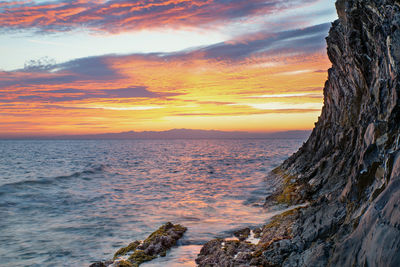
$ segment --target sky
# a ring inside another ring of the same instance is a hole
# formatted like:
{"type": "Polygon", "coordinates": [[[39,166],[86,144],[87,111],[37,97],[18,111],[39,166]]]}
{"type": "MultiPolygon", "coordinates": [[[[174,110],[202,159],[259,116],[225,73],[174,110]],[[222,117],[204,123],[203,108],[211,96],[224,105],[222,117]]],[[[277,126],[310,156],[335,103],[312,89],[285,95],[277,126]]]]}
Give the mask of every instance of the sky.
{"type": "Polygon", "coordinates": [[[322,90],[327,77],[327,70],[331,65],[327,57],[325,40],[332,22],[337,18],[333,0],[108,0],[68,0],[19,0],[13,1],[0,1],[0,136],[18,136],[103,133],[131,131],[160,131],[177,128],[232,131],[265,132],[312,129],[319,115],[323,102],[322,90]]]}

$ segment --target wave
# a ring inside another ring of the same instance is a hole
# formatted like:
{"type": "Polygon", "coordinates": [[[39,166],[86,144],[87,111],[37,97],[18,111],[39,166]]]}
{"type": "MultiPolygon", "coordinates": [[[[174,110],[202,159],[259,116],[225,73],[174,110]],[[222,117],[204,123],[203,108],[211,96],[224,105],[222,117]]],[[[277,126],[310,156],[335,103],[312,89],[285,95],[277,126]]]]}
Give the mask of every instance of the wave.
{"type": "Polygon", "coordinates": [[[10,183],[4,184],[0,186],[0,195],[11,192],[15,192],[18,189],[24,188],[30,186],[50,185],[58,182],[67,180],[75,178],[79,178],[85,175],[97,174],[105,171],[106,166],[102,164],[96,166],[83,170],[84,171],[75,172],[69,175],[65,175],[47,178],[40,178],[36,180],[27,180],[10,183]]]}

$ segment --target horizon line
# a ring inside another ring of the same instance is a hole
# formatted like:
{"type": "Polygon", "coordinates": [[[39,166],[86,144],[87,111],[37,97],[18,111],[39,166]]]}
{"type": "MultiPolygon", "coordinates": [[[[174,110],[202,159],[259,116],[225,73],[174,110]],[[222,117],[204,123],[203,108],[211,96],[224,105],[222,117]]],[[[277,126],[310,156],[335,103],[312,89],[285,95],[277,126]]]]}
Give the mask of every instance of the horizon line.
{"type": "Polygon", "coordinates": [[[171,128],[173,129],[158,131],[133,131],[135,130],[120,132],[97,133],[89,134],[63,134],[41,135],[34,134],[30,135],[20,135],[17,133],[5,135],[0,134],[0,140],[72,140],[76,139],[87,140],[125,140],[134,139],[138,140],[151,139],[280,139],[301,139],[307,137],[311,133],[312,129],[302,130],[274,131],[268,132],[231,131],[212,130],[177,128],[171,128]],[[279,137],[275,135],[284,135],[279,137]]]}

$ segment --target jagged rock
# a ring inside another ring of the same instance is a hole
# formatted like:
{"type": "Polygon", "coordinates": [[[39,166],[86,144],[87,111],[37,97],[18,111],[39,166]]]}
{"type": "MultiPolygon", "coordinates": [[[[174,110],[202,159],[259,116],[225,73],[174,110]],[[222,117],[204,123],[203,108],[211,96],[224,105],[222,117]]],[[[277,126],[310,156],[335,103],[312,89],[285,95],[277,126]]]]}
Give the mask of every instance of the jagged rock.
{"type": "MultiPolygon", "coordinates": [[[[400,2],[396,0],[338,0],[336,3],[339,19],[333,23],[327,38],[328,55],[333,67],[328,71],[328,79],[324,88],[324,106],[318,121],[308,140],[297,152],[271,173],[271,182],[277,188],[276,192],[268,195],[265,207],[269,207],[277,204],[290,205],[309,201],[311,205],[297,211],[295,216],[286,216],[280,220],[276,219],[272,229],[265,231],[266,225],[260,233],[261,240],[247,263],[240,263],[249,266],[400,266],[400,132],[400,2]],[[286,235],[282,232],[286,226],[290,230],[286,235]]],[[[224,258],[224,266],[236,266],[233,258],[224,258]]],[[[206,259],[210,256],[205,249],[197,259],[206,259]]],[[[210,250],[214,262],[218,262],[217,255],[210,250]]]]}
{"type": "Polygon", "coordinates": [[[284,254],[290,251],[290,248],[297,246],[291,242],[292,225],[295,219],[298,215],[300,209],[293,209],[271,218],[270,222],[261,229],[253,230],[261,240],[256,245],[246,240],[251,231],[248,227],[235,233],[241,237],[248,236],[239,240],[233,240],[215,239],[206,243],[201,250],[195,262],[201,267],[212,266],[261,266],[259,265],[269,266],[281,261],[284,254]],[[270,261],[266,261],[262,253],[271,253],[270,261]],[[274,246],[280,247],[275,251],[274,246]],[[273,241],[277,241],[275,244],[273,241]]]}
{"type": "Polygon", "coordinates": [[[156,258],[161,256],[162,257],[166,256],[167,251],[172,247],[176,245],[177,242],[183,235],[186,232],[187,228],[177,224],[175,225],[169,222],[160,227],[157,231],[153,232],[148,238],[141,242],[139,241],[134,241],[127,246],[120,249],[115,253],[112,261],[108,262],[97,262],[89,266],[92,267],[99,267],[112,265],[116,267],[137,267],[142,263],[156,258]]]}
{"type": "Polygon", "coordinates": [[[357,227],[342,243],[337,245],[331,261],[332,266],[400,266],[400,208],[399,210],[400,202],[400,164],[397,163],[387,188],[378,196],[376,200],[372,202],[363,216],[357,227]],[[341,255],[353,255],[353,257],[349,256],[345,257],[341,255]]]}
{"type": "Polygon", "coordinates": [[[243,228],[245,229],[238,230],[234,232],[234,236],[238,238],[240,240],[238,241],[243,241],[247,239],[249,236],[251,231],[250,228],[243,228]]]}
{"type": "Polygon", "coordinates": [[[208,242],[203,246],[196,260],[197,266],[216,266],[225,267],[236,266],[240,266],[244,265],[252,259],[252,254],[255,249],[255,245],[250,243],[237,240],[231,240],[227,241],[222,239],[216,239],[208,242]]]}

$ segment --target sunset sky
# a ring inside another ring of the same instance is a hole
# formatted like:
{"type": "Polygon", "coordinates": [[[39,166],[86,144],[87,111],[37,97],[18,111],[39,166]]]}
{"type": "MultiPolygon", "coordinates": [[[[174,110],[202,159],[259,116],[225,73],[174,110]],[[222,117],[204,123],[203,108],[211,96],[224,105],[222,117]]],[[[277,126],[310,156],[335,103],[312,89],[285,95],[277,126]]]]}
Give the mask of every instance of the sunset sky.
{"type": "Polygon", "coordinates": [[[333,0],[180,0],[72,0],[68,1],[50,0],[23,0],[19,1],[0,1],[0,136],[16,136],[101,133],[131,131],[158,131],[178,128],[228,130],[259,132],[311,129],[319,116],[323,101],[322,90],[330,63],[326,55],[325,39],[332,21],[337,19],[333,0]]]}

